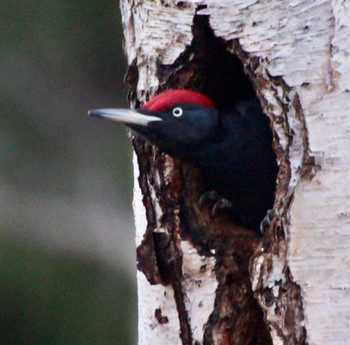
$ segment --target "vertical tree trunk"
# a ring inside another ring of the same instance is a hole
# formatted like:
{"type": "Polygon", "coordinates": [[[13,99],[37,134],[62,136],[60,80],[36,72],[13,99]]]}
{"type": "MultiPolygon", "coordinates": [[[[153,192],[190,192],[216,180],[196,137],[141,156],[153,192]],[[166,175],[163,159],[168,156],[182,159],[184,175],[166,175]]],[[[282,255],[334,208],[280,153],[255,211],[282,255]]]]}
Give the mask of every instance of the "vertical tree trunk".
{"type": "Polygon", "coordinates": [[[135,207],[137,235],[139,310],[139,344],[330,344],[349,344],[350,293],[350,190],[349,186],[350,146],[350,4],[347,0],[283,1],[241,1],[235,0],[179,1],[121,0],[126,50],[130,67],[125,80],[130,84],[130,100],[133,106],[137,106],[159,91],[170,88],[190,88],[209,94],[217,104],[226,105],[236,100],[242,92],[249,92],[252,85],[274,129],[274,147],[280,168],[276,188],[275,215],[271,225],[262,237],[236,226],[224,214],[212,220],[208,211],[199,209],[198,200],[203,188],[200,175],[195,168],[165,155],[139,138],[134,138],[135,156],[135,207]]]}

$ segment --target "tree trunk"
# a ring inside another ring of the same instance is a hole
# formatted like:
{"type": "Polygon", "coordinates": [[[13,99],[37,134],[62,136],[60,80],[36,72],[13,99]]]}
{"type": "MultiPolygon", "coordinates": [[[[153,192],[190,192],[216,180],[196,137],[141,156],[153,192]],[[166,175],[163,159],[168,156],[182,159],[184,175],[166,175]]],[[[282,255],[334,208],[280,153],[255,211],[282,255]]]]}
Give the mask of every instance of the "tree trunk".
{"type": "Polygon", "coordinates": [[[122,0],[121,5],[129,69],[126,79],[130,86],[130,100],[133,106],[138,106],[159,91],[172,88],[190,88],[208,94],[218,105],[228,105],[253,88],[271,122],[274,133],[274,147],[280,169],[277,180],[274,219],[262,237],[236,226],[225,213],[212,219],[209,210],[198,207],[198,199],[203,190],[201,177],[196,168],[165,155],[139,138],[134,138],[135,156],[135,208],[137,236],[139,310],[139,344],[290,344],[349,344],[350,296],[350,210],[349,168],[350,164],[350,4],[347,0],[283,1],[238,1],[233,0],[179,1],[122,0]]]}

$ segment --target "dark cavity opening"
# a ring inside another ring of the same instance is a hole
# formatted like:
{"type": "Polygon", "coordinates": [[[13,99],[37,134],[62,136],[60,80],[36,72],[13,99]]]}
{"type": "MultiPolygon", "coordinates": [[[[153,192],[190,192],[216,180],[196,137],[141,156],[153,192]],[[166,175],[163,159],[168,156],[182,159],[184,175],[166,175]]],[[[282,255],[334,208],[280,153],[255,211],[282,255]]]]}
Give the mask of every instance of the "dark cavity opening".
{"type": "MultiPolygon", "coordinates": [[[[177,89],[182,88],[196,90],[209,96],[215,103],[218,109],[222,114],[229,113],[238,103],[244,104],[243,109],[255,99],[257,108],[260,102],[257,98],[253,84],[254,76],[252,69],[245,71],[242,61],[246,55],[240,46],[238,40],[226,41],[215,36],[209,24],[209,17],[204,15],[195,15],[192,28],[193,36],[192,42],[172,65],[165,65],[158,61],[157,66],[157,76],[160,82],[160,91],[167,89],[177,89]]],[[[275,183],[277,172],[277,166],[273,167],[276,159],[269,154],[266,160],[264,155],[257,156],[260,161],[274,162],[269,165],[269,171],[265,169],[266,165],[260,164],[270,184],[258,184],[264,191],[264,195],[255,192],[256,198],[252,196],[252,202],[246,201],[241,203],[239,213],[231,209],[231,218],[238,225],[244,225],[249,228],[258,231],[260,221],[265,217],[267,210],[273,207],[274,195],[271,185],[275,183]],[[261,209],[256,212],[253,217],[245,217],[241,211],[249,207],[248,203],[262,205],[261,209]],[[252,222],[246,222],[251,218],[252,222]]],[[[198,190],[202,193],[212,190],[213,181],[203,180],[199,173],[192,181],[191,190],[198,190]]],[[[269,128],[269,119],[264,114],[257,111],[247,110],[247,114],[255,114],[252,118],[253,127],[269,128]]],[[[255,163],[244,166],[250,170],[246,174],[252,174],[259,165],[255,163]]],[[[216,174],[211,176],[211,180],[221,181],[222,177],[216,174]]],[[[242,128],[239,137],[244,137],[246,131],[242,128]]],[[[270,139],[272,146],[272,133],[267,133],[270,139]]],[[[227,179],[222,181],[222,185],[227,184],[227,179]]],[[[257,140],[257,149],[261,146],[257,140]]],[[[252,66],[252,61],[249,62],[248,66],[252,66]]],[[[184,164],[185,169],[189,164],[184,164]]],[[[220,194],[220,190],[215,190],[220,194]]],[[[247,192],[242,194],[249,195],[247,192]]]]}
{"type": "Polygon", "coordinates": [[[209,25],[209,21],[207,16],[195,15],[192,29],[193,35],[193,40],[191,44],[172,65],[166,65],[158,64],[157,75],[162,86],[169,88],[187,88],[203,92],[213,99],[220,109],[229,107],[238,101],[251,99],[252,97],[256,97],[255,91],[252,84],[244,71],[242,62],[238,57],[227,51],[227,42],[215,36],[209,25]]]}
{"type": "MultiPolygon", "coordinates": [[[[271,345],[272,341],[262,311],[254,297],[249,276],[249,263],[261,241],[261,236],[250,230],[245,229],[237,225],[234,218],[226,212],[222,212],[219,216],[212,218],[210,208],[204,210],[197,204],[201,194],[207,189],[198,169],[190,164],[182,163],[183,187],[182,195],[180,199],[180,213],[182,236],[190,241],[202,255],[215,256],[217,264],[216,273],[219,284],[214,311],[206,326],[203,344],[210,345],[213,340],[212,336],[219,331],[228,339],[228,344],[271,345]],[[230,314],[223,316],[219,310],[232,310],[230,314]],[[225,303],[232,303],[228,306],[224,306],[225,303]],[[245,291],[244,297],[241,291],[245,291]]],[[[193,39],[191,44],[172,65],[164,65],[159,62],[157,68],[157,76],[160,82],[160,90],[184,88],[199,91],[212,98],[220,111],[224,111],[240,101],[248,100],[257,97],[252,83],[244,70],[243,63],[239,57],[227,50],[239,46],[238,42],[227,42],[215,36],[209,24],[209,17],[195,14],[193,25],[193,39]]],[[[244,55],[240,49],[239,56],[244,55]]]]}

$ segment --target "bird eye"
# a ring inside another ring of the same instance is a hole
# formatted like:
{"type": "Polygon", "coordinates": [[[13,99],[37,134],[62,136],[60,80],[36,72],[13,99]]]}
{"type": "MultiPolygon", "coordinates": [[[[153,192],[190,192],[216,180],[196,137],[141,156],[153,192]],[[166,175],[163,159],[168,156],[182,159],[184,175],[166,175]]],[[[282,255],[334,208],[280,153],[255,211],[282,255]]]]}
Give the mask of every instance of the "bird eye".
{"type": "Polygon", "coordinates": [[[172,112],[173,116],[177,117],[181,117],[183,114],[183,109],[181,107],[177,107],[173,109],[172,112]]]}

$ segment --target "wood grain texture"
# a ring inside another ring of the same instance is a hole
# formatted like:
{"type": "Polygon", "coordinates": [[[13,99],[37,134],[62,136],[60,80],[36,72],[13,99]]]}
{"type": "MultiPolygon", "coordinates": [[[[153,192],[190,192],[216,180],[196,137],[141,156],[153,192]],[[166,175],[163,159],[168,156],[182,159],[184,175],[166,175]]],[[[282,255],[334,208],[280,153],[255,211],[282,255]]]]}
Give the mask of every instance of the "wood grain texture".
{"type": "MultiPolygon", "coordinates": [[[[288,229],[288,250],[286,258],[293,278],[302,287],[305,321],[309,344],[347,344],[349,340],[350,298],[349,290],[350,266],[350,228],[349,211],[350,203],[349,173],[350,153],[349,147],[350,133],[350,69],[349,57],[350,31],[349,26],[350,4],[346,1],[284,1],[236,2],[234,7],[230,1],[221,2],[211,1],[213,8],[204,11],[212,16],[210,21],[217,35],[226,38],[238,38],[243,47],[249,54],[258,55],[264,62],[264,66],[270,75],[279,76],[299,95],[307,129],[309,148],[309,155],[315,157],[317,168],[316,177],[300,180],[294,195],[294,201],[291,208],[291,220],[288,229]],[[231,15],[224,25],[221,18],[231,6],[231,15]]],[[[294,163],[295,179],[299,180],[298,159],[294,163]]],[[[300,156],[301,150],[294,146],[294,157],[300,156]]],[[[288,114],[288,119],[293,119],[292,106],[288,114]]],[[[292,177],[290,187],[294,187],[294,181],[292,177]]],[[[293,136],[298,136],[298,130],[293,136]]]]}
{"type": "MultiPolygon", "coordinates": [[[[157,76],[157,64],[172,65],[192,41],[191,27],[197,5],[208,5],[198,13],[210,16],[210,24],[216,35],[227,42],[238,41],[244,56],[246,69],[253,79],[265,110],[273,122],[275,133],[275,146],[281,168],[276,195],[276,215],[269,234],[272,243],[268,248],[263,246],[250,265],[252,285],[263,308],[270,326],[274,344],[301,344],[307,331],[307,343],[311,345],[344,345],[349,343],[350,297],[350,148],[350,1],[313,0],[278,1],[230,0],[182,1],[124,1],[121,4],[125,37],[125,48],[130,65],[135,58],[138,71],[137,100],[143,102],[153,94],[161,84],[157,76]]],[[[180,328],[171,286],[150,285],[142,273],[138,273],[140,300],[140,344],[180,344],[179,336],[180,328]],[[165,320],[154,313],[157,307],[168,321],[161,323],[165,320]]],[[[189,242],[181,241],[183,271],[188,279],[183,281],[183,290],[187,292],[186,306],[192,325],[193,341],[203,342],[203,329],[213,307],[217,280],[211,273],[215,264],[213,259],[201,255],[189,242]],[[205,266],[208,270],[198,269],[205,266]]],[[[137,180],[139,173],[135,159],[135,199],[134,203],[138,245],[142,242],[147,225],[144,207],[137,180]]],[[[157,220],[165,213],[156,188],[149,184],[157,220]]],[[[171,158],[166,158],[167,167],[162,178],[171,180],[173,165],[171,158]]],[[[235,44],[227,46],[232,53],[238,53],[235,44]]],[[[157,232],[167,232],[160,221],[157,232]]]]}

